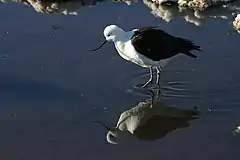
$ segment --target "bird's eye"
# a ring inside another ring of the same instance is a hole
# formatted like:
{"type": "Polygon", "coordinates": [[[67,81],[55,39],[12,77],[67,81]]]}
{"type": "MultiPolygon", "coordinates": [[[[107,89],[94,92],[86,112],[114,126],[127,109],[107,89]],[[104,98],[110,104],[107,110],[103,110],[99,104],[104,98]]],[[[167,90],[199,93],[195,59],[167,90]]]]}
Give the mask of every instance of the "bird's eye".
{"type": "Polygon", "coordinates": [[[108,35],[107,33],[107,37],[111,36],[110,32],[108,35]]]}

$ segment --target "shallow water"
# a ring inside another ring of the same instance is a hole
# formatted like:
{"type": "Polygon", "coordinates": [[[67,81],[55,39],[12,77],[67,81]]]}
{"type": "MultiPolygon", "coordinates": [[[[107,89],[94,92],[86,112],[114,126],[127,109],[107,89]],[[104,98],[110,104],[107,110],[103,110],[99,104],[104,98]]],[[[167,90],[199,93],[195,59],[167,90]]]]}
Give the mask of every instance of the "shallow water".
{"type": "Polygon", "coordinates": [[[82,8],[80,14],[76,16],[68,16],[38,13],[31,8],[19,3],[0,3],[0,17],[1,21],[0,30],[0,107],[0,159],[15,160],[33,160],[42,159],[61,160],[80,159],[84,160],[107,159],[162,159],[167,160],[176,159],[213,160],[237,159],[240,149],[239,137],[232,136],[232,131],[240,122],[239,116],[240,112],[240,92],[239,87],[240,75],[238,70],[239,46],[240,35],[232,29],[231,23],[234,17],[227,13],[230,18],[225,20],[206,18],[202,26],[198,27],[185,21],[176,19],[168,23],[152,15],[149,8],[141,2],[135,3],[129,6],[124,3],[116,3],[105,1],[91,7],[82,8]],[[160,25],[162,29],[172,34],[190,39],[201,46],[203,51],[198,53],[199,59],[195,60],[182,56],[173,59],[164,70],[161,81],[164,102],[171,106],[182,108],[191,108],[196,105],[201,111],[200,119],[193,121],[189,127],[177,130],[160,139],[153,141],[140,141],[126,145],[112,145],[106,142],[104,128],[91,122],[97,119],[114,126],[122,112],[149,98],[148,94],[133,89],[133,85],[147,81],[148,71],[123,60],[118,55],[110,42],[97,52],[87,52],[87,50],[96,47],[103,39],[102,31],[107,24],[116,24],[127,30],[138,27],[160,25]],[[52,29],[52,25],[59,26],[63,29],[52,29]],[[182,82],[178,84],[174,82],[182,82]]]}

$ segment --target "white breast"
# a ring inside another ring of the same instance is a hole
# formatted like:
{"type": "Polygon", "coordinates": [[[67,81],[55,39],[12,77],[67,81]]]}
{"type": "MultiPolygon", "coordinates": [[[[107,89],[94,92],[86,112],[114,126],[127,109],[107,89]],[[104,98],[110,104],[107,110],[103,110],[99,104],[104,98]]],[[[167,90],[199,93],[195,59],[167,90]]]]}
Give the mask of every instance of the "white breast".
{"type": "Polygon", "coordinates": [[[130,61],[140,66],[148,68],[149,67],[152,65],[150,61],[143,56],[138,53],[133,46],[131,42],[131,40],[128,41],[124,43],[125,42],[116,42],[115,45],[116,49],[121,57],[125,59],[126,60],[130,61]]]}

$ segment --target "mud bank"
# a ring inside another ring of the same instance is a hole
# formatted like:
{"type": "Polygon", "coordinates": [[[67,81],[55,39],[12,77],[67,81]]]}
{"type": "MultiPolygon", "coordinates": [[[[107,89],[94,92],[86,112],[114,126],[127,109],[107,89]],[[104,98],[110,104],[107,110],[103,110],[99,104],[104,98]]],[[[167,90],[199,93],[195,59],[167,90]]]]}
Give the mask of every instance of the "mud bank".
{"type": "Polygon", "coordinates": [[[70,15],[77,15],[79,11],[80,8],[85,6],[89,6],[97,4],[98,0],[0,0],[0,2],[8,3],[13,2],[22,3],[31,7],[36,11],[42,13],[49,14],[53,14],[53,13],[57,14],[70,15]]]}
{"type": "Polygon", "coordinates": [[[223,2],[224,1],[215,2],[201,3],[204,1],[198,0],[199,4],[195,3],[192,3],[196,1],[197,0],[191,1],[186,1],[182,0],[178,1],[162,1],[160,4],[160,0],[143,0],[144,4],[146,4],[151,10],[151,14],[152,14],[156,17],[158,17],[168,22],[175,19],[183,19],[187,22],[191,23],[197,26],[199,26],[206,20],[204,19],[209,19],[216,18],[224,20],[229,19],[234,19],[234,16],[240,13],[240,2],[239,0],[235,1],[231,1],[223,2]]]}
{"type": "Polygon", "coordinates": [[[239,0],[148,0],[150,1],[157,4],[166,5],[171,6],[176,5],[182,8],[186,8],[195,10],[204,11],[209,8],[216,7],[224,5],[234,2],[239,0]]]}

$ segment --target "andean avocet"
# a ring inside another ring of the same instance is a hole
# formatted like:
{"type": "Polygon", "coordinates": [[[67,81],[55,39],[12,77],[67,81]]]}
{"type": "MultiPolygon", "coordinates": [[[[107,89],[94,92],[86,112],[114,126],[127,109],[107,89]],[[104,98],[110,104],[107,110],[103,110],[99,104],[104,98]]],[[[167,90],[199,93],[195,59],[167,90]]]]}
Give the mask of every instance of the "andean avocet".
{"type": "Polygon", "coordinates": [[[95,49],[89,51],[95,51],[99,49],[108,41],[114,42],[115,47],[121,57],[138,65],[142,67],[150,69],[150,79],[144,84],[140,87],[145,87],[152,81],[153,77],[153,69],[154,67],[157,71],[156,83],[159,85],[160,74],[162,70],[161,63],[180,53],[188,56],[194,58],[198,57],[190,51],[195,50],[201,51],[200,46],[196,45],[191,41],[183,38],[173,36],[160,29],[156,27],[145,27],[125,32],[124,30],[119,27],[115,25],[110,25],[105,28],[103,33],[106,39],[100,46],[95,49]]]}

